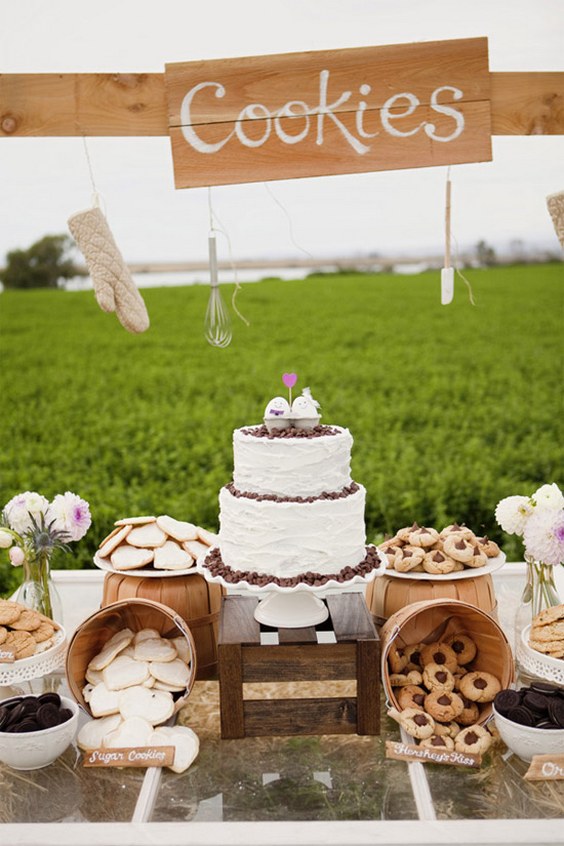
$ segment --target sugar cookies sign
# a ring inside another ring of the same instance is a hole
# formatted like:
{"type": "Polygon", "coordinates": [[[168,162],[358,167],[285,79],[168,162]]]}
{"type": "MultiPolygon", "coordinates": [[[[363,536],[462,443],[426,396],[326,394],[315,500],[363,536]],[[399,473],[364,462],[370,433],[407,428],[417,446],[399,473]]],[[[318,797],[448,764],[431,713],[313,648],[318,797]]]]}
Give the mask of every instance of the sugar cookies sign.
{"type": "Polygon", "coordinates": [[[179,188],[491,160],[490,100],[487,38],[461,40],[168,64],[165,75],[176,188],[179,188]]]}

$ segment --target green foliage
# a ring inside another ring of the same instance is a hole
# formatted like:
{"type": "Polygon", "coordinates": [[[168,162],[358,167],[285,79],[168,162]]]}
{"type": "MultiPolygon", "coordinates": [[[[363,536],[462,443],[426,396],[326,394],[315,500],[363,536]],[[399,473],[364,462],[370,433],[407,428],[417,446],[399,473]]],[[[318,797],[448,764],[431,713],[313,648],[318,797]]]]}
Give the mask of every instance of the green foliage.
{"type": "MultiPolygon", "coordinates": [[[[90,502],[94,526],[69,556],[57,552],[53,566],[89,567],[96,547],[118,516],[163,512],[217,529],[218,489],[232,477],[232,429],[260,421],[267,399],[284,391],[280,374],[290,370],[299,373],[298,390],[309,384],[322,406],[323,421],[348,426],[354,435],[353,477],[367,487],[366,523],[369,540],[415,520],[438,527],[455,518],[502,541],[510,559],[523,557],[515,538],[503,537],[493,518],[496,502],[505,495],[531,493],[541,482],[562,482],[561,331],[562,265],[467,271],[478,306],[472,307],[461,284],[452,306],[439,306],[439,272],[412,277],[377,275],[310,278],[306,281],[265,282],[244,287],[237,303],[252,325],[248,329],[234,317],[234,341],[226,350],[212,348],[204,341],[202,324],[209,290],[200,286],[143,291],[153,325],[140,337],[126,333],[113,316],[100,312],[91,293],[5,292],[0,303],[0,389],[4,404],[0,422],[0,506],[19,491],[37,490],[48,498],[70,489],[90,502]]],[[[0,553],[0,591],[15,577],[4,553],[0,553]]]]}
{"type": "Polygon", "coordinates": [[[0,280],[6,288],[21,289],[44,288],[57,288],[60,279],[68,279],[81,274],[81,270],[75,264],[69,254],[74,242],[68,235],[46,235],[25,250],[17,249],[8,253],[6,267],[0,271],[0,280]]]}

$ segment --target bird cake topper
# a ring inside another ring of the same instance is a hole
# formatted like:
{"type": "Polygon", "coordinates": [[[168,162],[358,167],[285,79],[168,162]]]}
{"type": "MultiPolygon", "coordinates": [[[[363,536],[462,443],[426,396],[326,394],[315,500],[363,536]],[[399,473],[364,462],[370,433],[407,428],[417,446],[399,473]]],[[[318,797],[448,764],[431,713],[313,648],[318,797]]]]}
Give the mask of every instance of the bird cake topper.
{"type": "Polygon", "coordinates": [[[292,388],[297,382],[297,373],[283,373],[282,380],[289,391],[289,401],[279,395],[270,400],[266,407],[264,414],[264,423],[270,433],[275,429],[284,429],[293,427],[299,429],[312,429],[319,424],[321,416],[319,412],[320,405],[313,397],[309,387],[304,388],[301,395],[292,400],[292,388]]]}

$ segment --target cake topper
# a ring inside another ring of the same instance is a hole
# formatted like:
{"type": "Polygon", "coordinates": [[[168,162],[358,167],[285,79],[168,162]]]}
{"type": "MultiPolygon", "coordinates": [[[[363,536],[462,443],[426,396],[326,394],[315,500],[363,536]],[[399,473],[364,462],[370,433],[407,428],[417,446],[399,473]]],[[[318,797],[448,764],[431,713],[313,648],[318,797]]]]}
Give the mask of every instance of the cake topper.
{"type": "Polygon", "coordinates": [[[321,415],[318,410],[320,405],[313,397],[309,387],[304,388],[301,395],[292,402],[291,388],[297,383],[297,373],[284,373],[281,380],[289,390],[289,402],[282,397],[275,397],[268,402],[264,414],[264,423],[270,433],[275,429],[286,429],[292,426],[299,429],[312,429],[319,424],[321,415]]]}

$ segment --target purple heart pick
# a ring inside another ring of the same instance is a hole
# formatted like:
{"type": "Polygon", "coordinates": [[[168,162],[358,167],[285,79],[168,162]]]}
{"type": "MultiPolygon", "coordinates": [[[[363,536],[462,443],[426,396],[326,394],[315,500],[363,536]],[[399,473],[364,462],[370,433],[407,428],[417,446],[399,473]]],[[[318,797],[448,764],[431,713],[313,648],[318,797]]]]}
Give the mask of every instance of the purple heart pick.
{"type": "Polygon", "coordinates": [[[293,373],[284,373],[282,379],[285,386],[290,389],[296,384],[297,380],[297,374],[293,373]]]}

